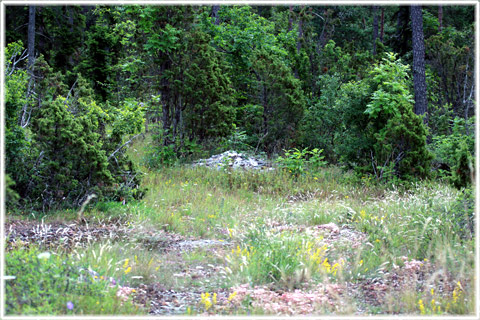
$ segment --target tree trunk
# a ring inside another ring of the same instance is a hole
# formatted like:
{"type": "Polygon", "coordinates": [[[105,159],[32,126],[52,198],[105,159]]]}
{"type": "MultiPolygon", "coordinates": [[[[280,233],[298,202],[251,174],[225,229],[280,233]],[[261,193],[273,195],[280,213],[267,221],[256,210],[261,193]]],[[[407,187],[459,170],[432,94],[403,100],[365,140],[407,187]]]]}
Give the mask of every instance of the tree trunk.
{"type": "Polygon", "coordinates": [[[376,41],[378,37],[378,17],[377,13],[378,9],[378,6],[374,6],[372,7],[373,11],[373,55],[376,55],[376,41]]]}
{"type": "Polygon", "coordinates": [[[380,38],[380,42],[383,43],[384,35],[384,17],[385,7],[382,7],[381,10],[381,25],[380,38]]]}
{"type": "Polygon", "coordinates": [[[304,6],[301,6],[300,13],[299,12],[298,30],[297,50],[297,54],[299,54],[302,46],[301,40],[303,37],[303,10],[304,6]]]}
{"type": "Polygon", "coordinates": [[[28,36],[28,45],[27,49],[28,53],[28,61],[27,65],[28,73],[30,77],[27,90],[26,97],[27,102],[24,105],[22,109],[22,114],[20,118],[20,126],[26,128],[28,125],[31,117],[32,109],[29,101],[34,89],[35,80],[34,75],[33,69],[35,60],[35,18],[36,6],[29,6],[28,36]]]}
{"type": "Polygon", "coordinates": [[[438,10],[438,22],[439,20],[438,32],[441,32],[443,28],[443,6],[441,5],[439,5],[438,10]]]}
{"type": "Polygon", "coordinates": [[[29,11],[28,32],[28,68],[29,72],[32,72],[32,68],[34,63],[35,57],[35,16],[36,6],[29,6],[29,11]]]}
{"type": "Polygon", "coordinates": [[[220,21],[219,19],[218,12],[220,8],[220,5],[213,5],[212,8],[212,16],[215,20],[214,23],[215,25],[219,25],[220,21]]]}
{"type": "Polygon", "coordinates": [[[289,6],[288,25],[288,32],[292,30],[293,26],[293,6],[291,5],[289,6]]]}
{"type": "MultiPolygon", "coordinates": [[[[415,99],[415,114],[420,115],[426,114],[427,110],[427,90],[425,72],[425,49],[423,29],[422,10],[421,5],[412,5],[410,8],[410,12],[412,32],[413,60],[413,75],[415,99]]],[[[424,117],[424,122],[426,122],[426,117],[424,117]]]]}

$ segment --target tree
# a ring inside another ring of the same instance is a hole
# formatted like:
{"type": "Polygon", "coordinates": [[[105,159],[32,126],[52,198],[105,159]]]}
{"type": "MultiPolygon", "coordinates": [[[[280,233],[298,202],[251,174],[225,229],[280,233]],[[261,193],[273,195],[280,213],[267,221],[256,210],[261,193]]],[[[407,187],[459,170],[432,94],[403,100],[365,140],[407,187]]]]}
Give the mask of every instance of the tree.
{"type": "Polygon", "coordinates": [[[343,131],[336,136],[337,151],[341,156],[341,160],[350,167],[361,173],[372,173],[378,180],[403,179],[410,179],[414,177],[426,177],[429,173],[430,161],[432,157],[426,146],[426,129],[420,117],[413,112],[413,98],[408,89],[408,76],[409,68],[398,60],[394,54],[390,53],[381,62],[370,70],[370,77],[360,81],[345,83],[341,88],[336,107],[343,121],[343,131]]]}
{"type": "Polygon", "coordinates": [[[444,6],[440,5],[438,7],[438,23],[439,21],[438,28],[438,32],[441,32],[443,28],[443,7],[444,6]]]}
{"type": "Polygon", "coordinates": [[[381,23],[380,38],[380,42],[384,43],[384,28],[385,18],[384,20],[385,12],[385,7],[382,7],[381,10],[381,23]]]}
{"type": "Polygon", "coordinates": [[[378,6],[373,6],[372,10],[373,12],[373,55],[375,55],[377,54],[376,47],[376,43],[378,36],[378,17],[377,12],[378,10],[378,6]]]}
{"type": "MultiPolygon", "coordinates": [[[[427,90],[425,72],[425,47],[423,31],[422,7],[418,5],[414,5],[410,7],[410,11],[412,31],[413,63],[413,77],[415,97],[415,114],[420,115],[425,115],[427,111],[427,90]]],[[[424,122],[426,122],[428,118],[424,117],[424,122]]]]}
{"type": "Polygon", "coordinates": [[[34,64],[35,52],[35,16],[36,6],[29,6],[29,11],[28,32],[28,68],[30,72],[32,72],[33,64],[34,64]]]}

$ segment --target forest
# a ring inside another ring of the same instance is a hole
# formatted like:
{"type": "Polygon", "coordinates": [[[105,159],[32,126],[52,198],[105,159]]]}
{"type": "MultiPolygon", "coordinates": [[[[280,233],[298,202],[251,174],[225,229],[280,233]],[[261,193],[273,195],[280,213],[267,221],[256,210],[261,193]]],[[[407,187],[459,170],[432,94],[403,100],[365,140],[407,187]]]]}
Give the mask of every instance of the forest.
{"type": "Polygon", "coordinates": [[[12,315],[309,315],[475,315],[475,237],[474,191],[475,169],[475,10],[475,5],[284,5],[228,5],[197,6],[187,5],[38,5],[5,7],[4,87],[5,279],[5,314],[12,315]]]}

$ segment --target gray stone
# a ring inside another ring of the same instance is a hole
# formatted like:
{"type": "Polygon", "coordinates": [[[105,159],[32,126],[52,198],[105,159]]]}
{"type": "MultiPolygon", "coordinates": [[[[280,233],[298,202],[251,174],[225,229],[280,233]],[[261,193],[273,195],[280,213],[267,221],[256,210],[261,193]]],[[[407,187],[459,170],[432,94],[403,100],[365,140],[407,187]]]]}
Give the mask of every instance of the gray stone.
{"type": "Polygon", "coordinates": [[[267,161],[260,159],[230,150],[225,152],[221,154],[215,155],[207,159],[202,159],[195,162],[192,166],[204,166],[208,167],[215,168],[219,170],[226,167],[230,167],[234,169],[242,168],[245,169],[258,169],[263,170],[267,169],[269,170],[273,168],[267,168],[267,161]]]}

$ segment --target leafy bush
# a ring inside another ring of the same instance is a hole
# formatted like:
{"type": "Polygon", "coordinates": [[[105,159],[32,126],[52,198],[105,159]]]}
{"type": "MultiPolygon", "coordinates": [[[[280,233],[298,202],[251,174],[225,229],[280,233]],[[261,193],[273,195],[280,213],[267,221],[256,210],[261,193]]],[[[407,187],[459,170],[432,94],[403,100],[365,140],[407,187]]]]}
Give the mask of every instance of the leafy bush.
{"type": "Polygon", "coordinates": [[[320,154],[324,151],[316,148],[310,151],[306,148],[302,150],[296,148],[291,150],[284,150],[284,156],[279,156],[276,160],[276,162],[279,166],[281,168],[296,176],[304,174],[306,170],[316,171],[327,164],[327,162],[323,160],[324,156],[320,154]]]}
{"type": "MultiPolygon", "coordinates": [[[[126,156],[123,145],[127,135],[136,133],[140,129],[143,122],[143,113],[138,103],[129,100],[119,109],[99,104],[93,99],[94,95],[93,90],[85,78],[78,76],[72,87],[68,89],[65,75],[54,71],[41,56],[35,60],[35,105],[29,105],[27,90],[28,77],[26,71],[15,66],[14,61],[7,62],[8,73],[6,79],[6,156],[7,172],[14,182],[9,186],[20,195],[19,205],[35,210],[76,206],[82,203],[89,194],[94,193],[100,198],[127,199],[142,197],[136,171],[126,156]],[[30,119],[23,123],[24,114],[30,119]]],[[[6,52],[14,59],[21,50],[21,44],[15,43],[6,52]]],[[[14,202],[9,202],[10,207],[14,202]]]]}
{"type": "Polygon", "coordinates": [[[123,302],[116,295],[116,286],[110,287],[110,280],[97,279],[89,273],[86,266],[76,264],[69,257],[45,252],[41,253],[38,248],[29,248],[19,247],[12,250],[5,255],[5,271],[7,275],[12,275],[16,278],[6,281],[6,313],[10,315],[27,314],[31,315],[78,314],[134,314],[138,312],[131,302],[123,302]]]}
{"type": "Polygon", "coordinates": [[[334,137],[339,128],[341,120],[338,116],[337,110],[334,108],[339,92],[338,88],[341,86],[340,76],[336,75],[332,76],[327,74],[320,77],[317,82],[320,92],[318,98],[309,99],[305,113],[300,125],[299,130],[301,134],[299,141],[302,146],[310,148],[320,148],[324,150],[324,154],[330,162],[337,161],[334,151],[334,137]]]}
{"type": "Polygon", "coordinates": [[[166,166],[171,166],[178,162],[178,158],[174,149],[174,145],[166,145],[168,146],[160,145],[153,146],[147,153],[145,161],[147,166],[150,168],[160,168],[166,166]]]}
{"type": "Polygon", "coordinates": [[[350,166],[361,172],[371,172],[380,180],[390,181],[398,178],[407,180],[416,177],[423,177],[428,176],[431,156],[426,146],[426,136],[427,132],[421,117],[414,114],[413,109],[413,98],[409,91],[408,74],[408,66],[401,63],[394,54],[386,54],[386,58],[370,71],[371,78],[341,86],[343,93],[337,107],[343,114],[343,125],[346,132],[339,142],[345,146],[338,149],[343,160],[350,166]],[[358,96],[352,100],[348,99],[353,96],[358,96]]]}
{"type": "Polygon", "coordinates": [[[475,142],[474,137],[474,131],[475,117],[470,118],[467,123],[463,118],[455,117],[444,134],[437,135],[432,137],[432,143],[430,147],[434,156],[434,168],[437,169],[437,175],[441,177],[445,177],[458,188],[466,187],[471,184],[471,178],[473,171],[473,162],[474,146],[475,142]]]}
{"type": "Polygon", "coordinates": [[[236,151],[252,151],[253,147],[250,145],[248,143],[249,138],[246,132],[246,131],[239,130],[235,124],[233,124],[233,128],[234,130],[232,134],[224,140],[223,147],[224,150],[230,150],[232,149],[236,151]]]}

